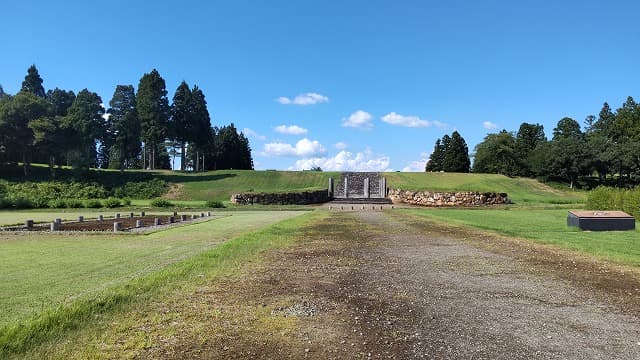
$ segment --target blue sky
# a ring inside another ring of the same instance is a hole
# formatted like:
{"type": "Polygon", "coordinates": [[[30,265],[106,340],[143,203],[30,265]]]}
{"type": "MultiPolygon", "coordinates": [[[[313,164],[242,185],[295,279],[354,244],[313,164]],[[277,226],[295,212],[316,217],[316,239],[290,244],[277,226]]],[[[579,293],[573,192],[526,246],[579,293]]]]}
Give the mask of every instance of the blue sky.
{"type": "Polygon", "coordinates": [[[204,90],[214,126],[232,122],[249,136],[256,169],[302,169],[317,165],[326,170],[422,170],[436,138],[458,129],[471,149],[488,133],[504,128],[514,132],[523,121],[543,124],[548,136],[559,119],[567,115],[581,122],[588,114],[597,114],[605,100],[617,109],[628,96],[640,97],[638,2],[632,1],[334,1],[132,1],[6,1],[0,14],[3,33],[0,61],[0,83],[10,94],[18,91],[29,64],[37,64],[46,89],[57,87],[78,91],[85,87],[98,93],[107,104],[117,84],[137,84],[142,74],[156,67],[166,81],[170,99],[182,79],[204,90]]]}

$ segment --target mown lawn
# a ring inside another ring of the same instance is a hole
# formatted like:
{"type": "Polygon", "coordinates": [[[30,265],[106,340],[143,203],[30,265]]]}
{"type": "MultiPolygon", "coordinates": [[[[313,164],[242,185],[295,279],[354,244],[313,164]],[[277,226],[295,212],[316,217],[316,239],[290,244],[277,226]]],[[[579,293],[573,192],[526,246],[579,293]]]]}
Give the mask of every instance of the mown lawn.
{"type": "Polygon", "coordinates": [[[0,326],[24,321],[47,309],[72,302],[76,299],[89,296],[111,287],[159,270],[175,263],[211,249],[228,240],[241,234],[256,230],[286,219],[304,214],[303,212],[272,211],[268,212],[241,212],[219,216],[207,222],[178,227],[146,235],[81,234],[77,235],[28,234],[22,235],[0,234],[0,307],[2,311],[0,326]]]}
{"type": "Polygon", "coordinates": [[[583,203],[586,198],[586,193],[567,189],[566,191],[555,189],[533,179],[525,178],[510,178],[502,175],[490,174],[437,173],[414,173],[396,172],[383,174],[387,177],[388,186],[405,190],[458,191],[501,192],[507,193],[512,201],[517,204],[524,205],[540,203],[555,204],[583,203]]]}
{"type": "Polygon", "coordinates": [[[548,244],[577,251],[604,260],[635,266],[640,266],[640,234],[638,230],[633,231],[597,232],[581,231],[574,227],[567,227],[566,222],[567,210],[535,210],[527,209],[493,210],[432,209],[406,209],[402,211],[407,214],[453,224],[466,225],[514,237],[531,240],[539,243],[548,244]]]}

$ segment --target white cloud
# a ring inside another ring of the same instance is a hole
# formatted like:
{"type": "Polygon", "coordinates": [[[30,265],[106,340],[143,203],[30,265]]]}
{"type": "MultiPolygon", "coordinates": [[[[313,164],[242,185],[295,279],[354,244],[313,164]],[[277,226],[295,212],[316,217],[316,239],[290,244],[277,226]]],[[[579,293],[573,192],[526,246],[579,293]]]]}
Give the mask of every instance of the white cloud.
{"type": "Polygon", "coordinates": [[[486,130],[491,130],[499,128],[498,127],[498,125],[490,121],[484,121],[482,124],[483,128],[488,129],[486,130]]]}
{"type": "Polygon", "coordinates": [[[308,130],[304,128],[300,127],[296,125],[287,126],[283,125],[280,125],[276,127],[275,126],[274,130],[279,133],[283,134],[294,135],[302,135],[307,134],[308,130]]]}
{"type": "Polygon", "coordinates": [[[334,147],[339,150],[343,150],[347,148],[349,146],[345,143],[343,142],[339,142],[335,144],[334,143],[334,147]]]}
{"type": "Polygon", "coordinates": [[[437,121],[431,121],[422,119],[417,116],[406,116],[392,112],[380,118],[382,121],[393,125],[408,127],[413,128],[434,126],[438,128],[442,129],[447,127],[447,125],[441,122],[437,121]]]}
{"type": "Polygon", "coordinates": [[[407,166],[406,166],[401,170],[404,172],[424,172],[426,164],[429,158],[430,154],[426,153],[421,153],[420,155],[420,159],[418,160],[408,162],[407,166]]]}
{"type": "Polygon", "coordinates": [[[295,146],[287,143],[275,142],[277,143],[269,143],[264,145],[264,151],[260,154],[263,156],[283,156],[306,157],[320,156],[326,153],[326,150],[318,141],[305,138],[297,142],[295,146]]]}
{"type": "Polygon", "coordinates": [[[368,149],[363,152],[354,153],[346,151],[341,151],[333,157],[322,157],[308,158],[297,160],[293,166],[288,169],[293,170],[303,170],[318,166],[326,171],[365,171],[370,172],[393,171],[389,168],[390,162],[390,157],[383,155],[375,155],[368,149]]]}
{"type": "Polygon", "coordinates": [[[303,94],[298,94],[295,98],[291,99],[287,97],[279,97],[276,101],[283,105],[287,105],[291,104],[304,106],[307,105],[311,105],[321,103],[325,103],[329,101],[329,97],[316,93],[307,93],[303,94]]]}
{"type": "Polygon", "coordinates": [[[372,121],[372,115],[362,110],[358,110],[352,114],[347,118],[343,118],[342,123],[342,127],[365,128],[369,128],[373,127],[372,121]]]}
{"type": "Polygon", "coordinates": [[[255,131],[249,128],[244,128],[242,131],[243,133],[249,137],[262,141],[264,141],[266,140],[266,136],[261,135],[255,131]]]}

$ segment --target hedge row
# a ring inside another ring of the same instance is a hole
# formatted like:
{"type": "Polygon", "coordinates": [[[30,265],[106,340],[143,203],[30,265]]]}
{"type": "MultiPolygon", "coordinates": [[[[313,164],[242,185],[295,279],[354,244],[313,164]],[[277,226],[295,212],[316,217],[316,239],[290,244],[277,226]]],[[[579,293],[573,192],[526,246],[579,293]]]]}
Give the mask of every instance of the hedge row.
{"type": "Polygon", "coordinates": [[[601,186],[589,192],[586,205],[586,208],[592,210],[621,210],[637,218],[640,217],[640,186],[632,189],[624,189],[601,186]]]}
{"type": "MultiPolygon", "coordinates": [[[[3,207],[22,207],[22,202],[30,202],[32,207],[38,208],[51,207],[76,207],[72,199],[103,199],[108,204],[110,198],[124,198],[147,199],[158,197],[166,192],[167,186],[165,180],[153,179],[148,181],[127,183],[112,189],[107,189],[104,185],[94,182],[31,182],[11,183],[0,180],[0,199],[4,199],[0,206],[7,202],[13,203],[13,205],[3,207]],[[72,206],[51,206],[57,202],[71,203],[72,206]]],[[[89,207],[96,207],[97,203],[93,202],[89,207]]]]}
{"type": "Polygon", "coordinates": [[[114,198],[81,200],[75,199],[55,199],[47,203],[41,202],[35,202],[27,198],[18,197],[12,198],[0,197],[0,209],[22,209],[45,208],[112,208],[131,205],[131,200],[114,198]]]}

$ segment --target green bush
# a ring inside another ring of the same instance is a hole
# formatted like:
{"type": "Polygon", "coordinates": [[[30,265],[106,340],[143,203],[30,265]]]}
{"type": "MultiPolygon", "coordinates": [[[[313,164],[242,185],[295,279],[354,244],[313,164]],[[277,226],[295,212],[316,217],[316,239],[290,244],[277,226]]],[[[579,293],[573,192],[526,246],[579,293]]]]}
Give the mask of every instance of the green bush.
{"type": "Polygon", "coordinates": [[[600,186],[589,192],[586,203],[586,208],[593,210],[622,210],[623,206],[623,190],[616,188],[600,186]]]}
{"type": "Polygon", "coordinates": [[[12,200],[12,204],[14,208],[19,209],[29,209],[34,208],[34,205],[32,201],[26,198],[20,197],[19,197],[12,200]]]}
{"type": "Polygon", "coordinates": [[[12,202],[10,200],[3,197],[0,197],[0,209],[4,209],[9,208],[12,206],[12,202]]]}
{"type": "Polygon", "coordinates": [[[74,199],[67,199],[67,207],[70,208],[82,208],[84,207],[84,203],[80,200],[74,199]]]}
{"type": "Polygon", "coordinates": [[[163,198],[155,198],[150,202],[151,206],[156,207],[170,207],[174,206],[174,204],[168,200],[163,198]]]}
{"type": "Polygon", "coordinates": [[[224,204],[220,201],[208,200],[205,205],[206,207],[211,208],[225,208],[224,204]]]}
{"type": "Polygon", "coordinates": [[[113,195],[117,197],[124,198],[126,197],[140,199],[151,199],[163,195],[167,190],[167,184],[164,180],[158,179],[147,180],[149,181],[137,182],[128,182],[121,186],[114,188],[113,195]]]}
{"type": "Polygon", "coordinates": [[[85,207],[90,208],[100,208],[103,206],[101,201],[97,199],[90,199],[85,201],[85,207]]]}
{"type": "Polygon", "coordinates": [[[636,188],[624,191],[623,204],[622,210],[627,213],[632,215],[637,218],[640,216],[640,187],[636,187],[636,188]]]}
{"type": "Polygon", "coordinates": [[[116,198],[111,197],[104,200],[103,199],[103,203],[104,207],[111,208],[113,208],[121,206],[121,200],[116,198]]]}
{"type": "Polygon", "coordinates": [[[49,202],[49,207],[52,208],[67,208],[67,203],[65,199],[57,199],[49,202]]]}
{"type": "Polygon", "coordinates": [[[132,201],[130,200],[132,199],[126,198],[122,200],[123,205],[126,206],[130,206],[132,201]]]}
{"type": "Polygon", "coordinates": [[[592,210],[620,210],[636,217],[640,217],[640,186],[633,189],[623,189],[601,186],[589,192],[587,199],[586,208],[592,210]]]}

